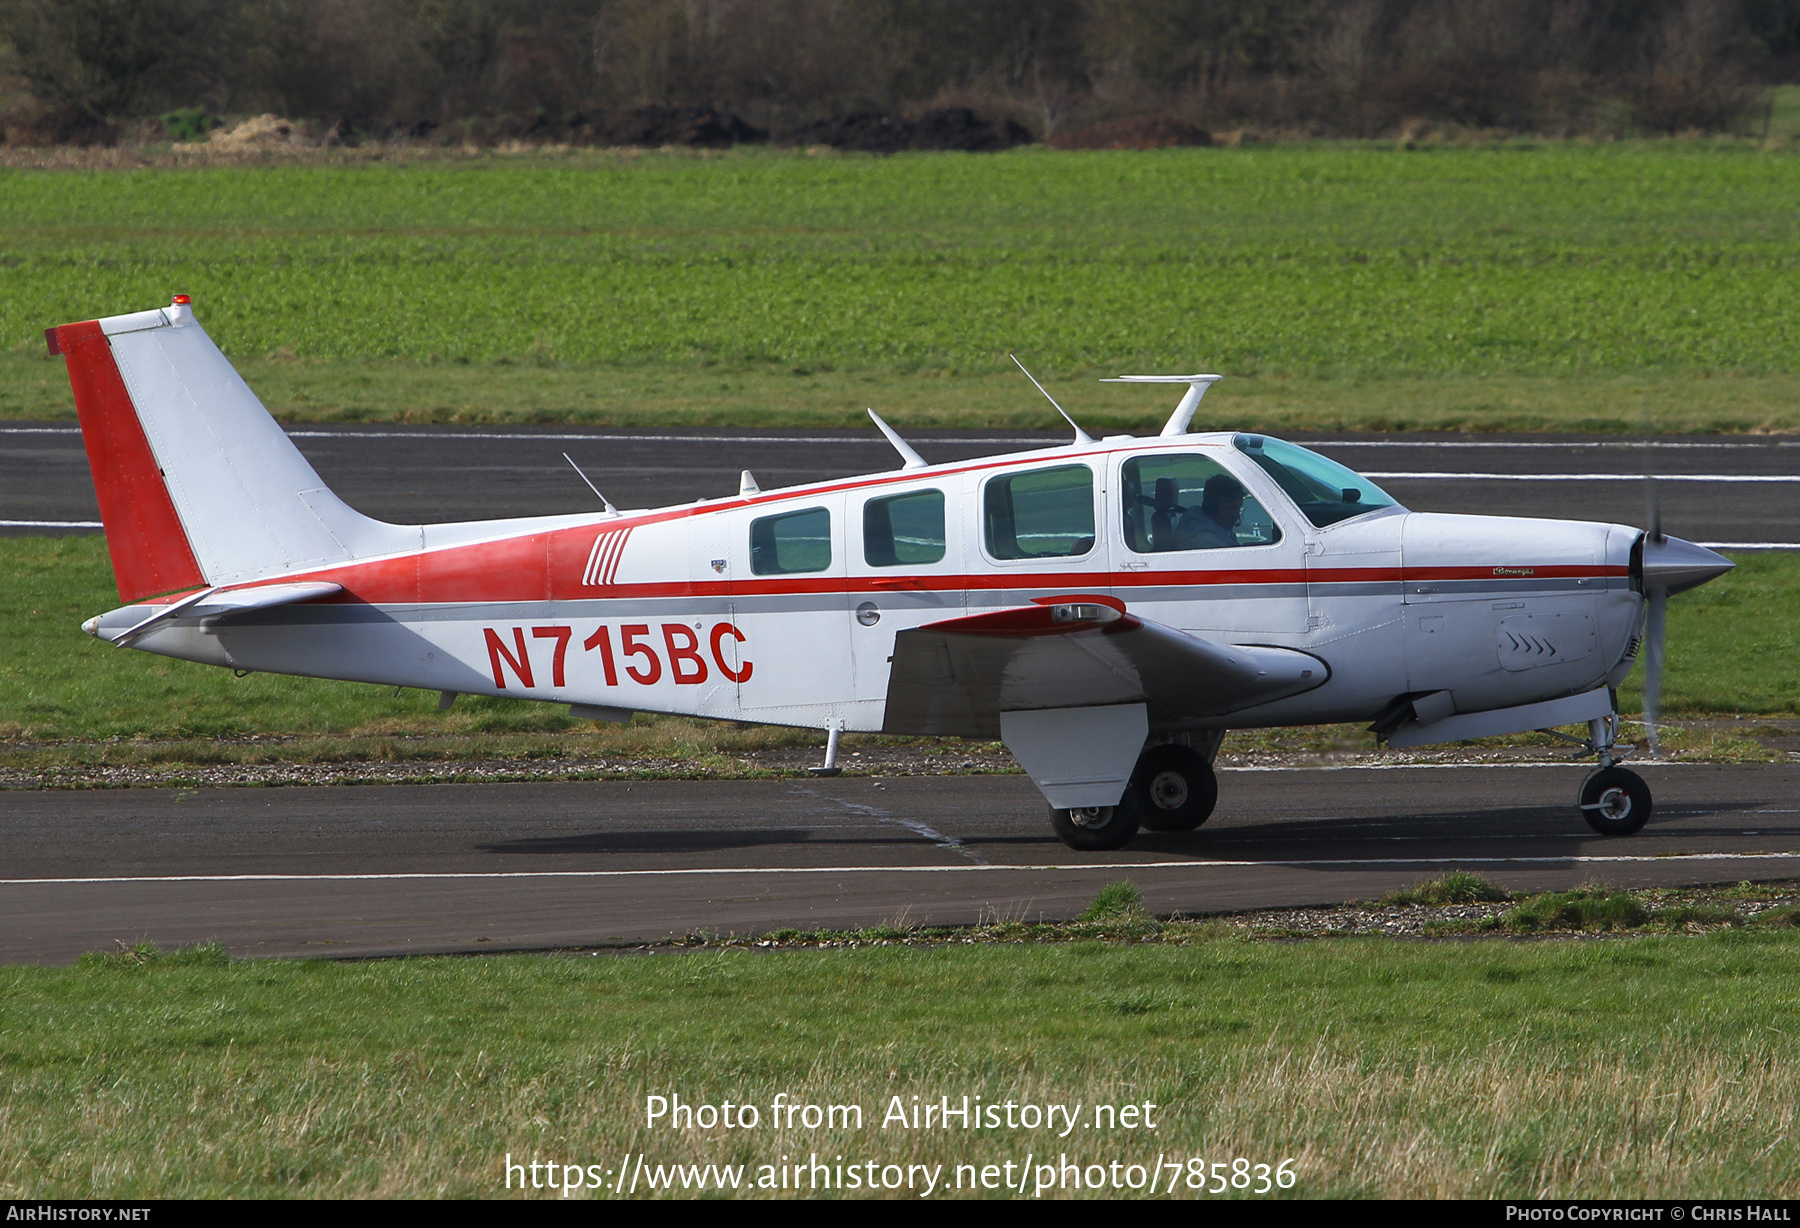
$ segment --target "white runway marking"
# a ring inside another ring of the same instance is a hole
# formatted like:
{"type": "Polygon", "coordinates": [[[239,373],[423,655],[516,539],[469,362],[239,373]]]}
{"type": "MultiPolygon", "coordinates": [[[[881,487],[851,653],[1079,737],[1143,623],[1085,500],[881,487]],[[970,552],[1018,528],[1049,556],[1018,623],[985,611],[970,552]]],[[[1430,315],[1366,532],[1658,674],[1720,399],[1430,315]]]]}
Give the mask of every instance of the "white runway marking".
{"type": "Polygon", "coordinates": [[[1717,550],[1774,550],[1791,551],[1800,550],[1800,542],[1728,542],[1707,541],[1695,543],[1707,548],[1717,550]]]}
{"type": "Polygon", "coordinates": [[[1296,859],[1286,860],[1202,860],[1128,863],[1122,862],[1045,865],[967,864],[939,865],[649,869],[641,870],[345,873],[341,874],[255,874],[16,879],[0,880],[0,886],[161,883],[423,881],[575,879],[748,875],[911,874],[1015,872],[1022,873],[1051,873],[1102,871],[1115,873],[1206,868],[1319,868],[1384,865],[1397,866],[1672,863],[1708,861],[1800,861],[1800,852],[1774,853],[1716,853],[1486,857],[1296,859]]]}

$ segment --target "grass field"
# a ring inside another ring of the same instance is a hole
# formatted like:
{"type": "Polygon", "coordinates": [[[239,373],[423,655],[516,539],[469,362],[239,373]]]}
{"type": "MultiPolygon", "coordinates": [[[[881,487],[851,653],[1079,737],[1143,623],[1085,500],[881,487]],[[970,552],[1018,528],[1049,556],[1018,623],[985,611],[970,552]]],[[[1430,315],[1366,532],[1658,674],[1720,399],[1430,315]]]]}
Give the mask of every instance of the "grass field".
{"type": "Polygon", "coordinates": [[[447,162],[88,172],[0,169],[0,416],[68,416],[61,366],[41,356],[44,325],[158,304],[177,288],[195,294],[206,326],[283,417],[573,420],[620,423],[848,423],[873,401],[907,422],[1017,424],[1044,420],[1027,385],[1003,371],[1013,349],[1067,387],[1070,405],[1099,427],[1152,422],[1167,407],[1090,378],[1130,370],[1218,370],[1237,378],[1207,402],[1223,423],[1263,427],[1666,430],[1800,429],[1797,335],[1800,157],[1743,143],[1511,144],[1475,148],[1313,145],[1130,153],[822,157],[755,151],[712,156],[586,154],[447,162]]]}
{"type": "Polygon", "coordinates": [[[1523,943],[1253,942],[1197,929],[1186,941],[706,952],[640,958],[537,956],[360,963],[230,962],[215,952],[93,958],[72,969],[0,968],[0,1197],[504,1195],[504,1158],[612,1167],[626,1151],[663,1163],[775,1164],[782,1156],[947,1166],[1049,1160],[1152,1165],[1158,1157],[1293,1165],[1299,1197],[1791,1197],[1800,1192],[1800,1050],[1789,1023],[1800,1001],[1791,968],[1800,940],[1794,931],[1523,943]],[[969,1095],[987,1103],[1154,1104],[1158,1130],[928,1132],[879,1127],[889,1100],[969,1095]],[[679,1094],[685,1101],[762,1105],[759,1130],[645,1130],[646,1096],[679,1094]],[[779,1092],[802,1103],[862,1105],[864,1127],[772,1129],[767,1111],[779,1092]]]}
{"type": "MultiPolygon", "coordinates": [[[[237,737],[256,734],[479,735],[552,734],[578,727],[584,747],[599,752],[666,751],[673,745],[717,739],[719,746],[762,745],[795,735],[686,722],[654,734],[641,726],[593,733],[589,722],[571,722],[562,706],[464,696],[450,713],[438,713],[434,693],[261,674],[236,679],[230,671],[111,647],[81,633],[81,620],[119,604],[102,538],[0,538],[0,639],[13,647],[0,663],[0,740],[237,737]]],[[[1800,605],[1800,555],[1752,552],[1738,556],[1734,573],[1670,602],[1665,710],[1671,714],[1800,712],[1800,630],[1789,612],[1800,605]]],[[[1635,676],[1621,694],[1627,712],[1638,705],[1635,676]]]]}

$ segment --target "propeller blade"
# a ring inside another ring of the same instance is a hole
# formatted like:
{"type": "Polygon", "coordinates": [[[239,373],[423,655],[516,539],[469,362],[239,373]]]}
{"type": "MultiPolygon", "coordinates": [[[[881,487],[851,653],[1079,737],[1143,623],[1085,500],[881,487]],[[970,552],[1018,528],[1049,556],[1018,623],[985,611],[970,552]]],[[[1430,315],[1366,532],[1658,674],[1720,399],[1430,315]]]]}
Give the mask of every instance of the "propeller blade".
{"type": "Polygon", "coordinates": [[[1665,659],[1665,619],[1668,596],[1667,588],[1656,587],[1648,590],[1644,653],[1643,712],[1650,757],[1660,758],[1658,727],[1662,678],[1665,659]]]}
{"type": "Polygon", "coordinates": [[[1645,479],[1646,528],[1649,541],[1660,543],[1664,540],[1661,520],[1659,495],[1654,477],[1646,472],[1645,479]]]}

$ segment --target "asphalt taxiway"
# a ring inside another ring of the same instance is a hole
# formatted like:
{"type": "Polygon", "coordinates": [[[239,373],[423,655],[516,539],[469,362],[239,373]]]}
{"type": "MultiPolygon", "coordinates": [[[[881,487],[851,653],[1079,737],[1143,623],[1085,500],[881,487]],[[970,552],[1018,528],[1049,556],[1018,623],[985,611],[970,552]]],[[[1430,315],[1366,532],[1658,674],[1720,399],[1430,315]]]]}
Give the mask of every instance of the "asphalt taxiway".
{"type": "Polygon", "coordinates": [[[349,787],[3,791],[0,802],[0,962],[66,963],[84,952],[147,940],[165,947],[218,940],[236,955],[355,956],[590,947],[653,942],[699,930],[740,934],[806,928],[1073,917],[1102,884],[1129,876],[1156,912],[1201,914],[1364,899],[1462,867],[1514,889],[1560,889],[1591,879],[1638,887],[1800,877],[1800,765],[1643,765],[1658,802],[1652,823],[1633,838],[1603,839],[1585,828],[1572,805],[1583,765],[1227,769],[1218,814],[1196,833],[1141,835],[1120,853],[1074,853],[1053,837],[1036,791],[1022,775],[349,787]]]}
{"type": "MultiPolygon", "coordinates": [[[[538,427],[471,427],[376,425],[293,425],[288,432],[326,482],[353,506],[375,517],[406,524],[593,510],[595,498],[563,458],[566,451],[619,508],[658,506],[735,494],[741,470],[750,469],[764,490],[894,468],[895,454],[873,431],[624,431],[538,427]]],[[[1641,476],[1655,472],[1666,531],[1718,548],[1800,548],[1800,440],[1780,438],[1659,437],[1649,444],[1617,437],[1425,435],[1294,437],[1368,475],[1411,509],[1641,523],[1645,505],[1641,476]]],[[[72,422],[18,423],[0,425],[0,535],[98,531],[98,511],[79,434],[72,422]]],[[[909,432],[920,453],[935,463],[1065,443],[1067,433],[909,432]]]]}

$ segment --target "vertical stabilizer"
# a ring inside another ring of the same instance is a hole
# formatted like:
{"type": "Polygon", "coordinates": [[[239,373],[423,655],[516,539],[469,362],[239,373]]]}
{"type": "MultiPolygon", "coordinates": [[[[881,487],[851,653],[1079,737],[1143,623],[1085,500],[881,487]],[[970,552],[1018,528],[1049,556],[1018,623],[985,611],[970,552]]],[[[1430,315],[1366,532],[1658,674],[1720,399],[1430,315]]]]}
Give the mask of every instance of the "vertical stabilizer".
{"type": "Polygon", "coordinates": [[[349,508],[330,491],[196,321],[185,295],[169,308],[62,326],[46,333],[52,349],[65,355],[121,597],[127,601],[203,584],[229,584],[418,547],[418,530],[376,521],[349,508]]]}

